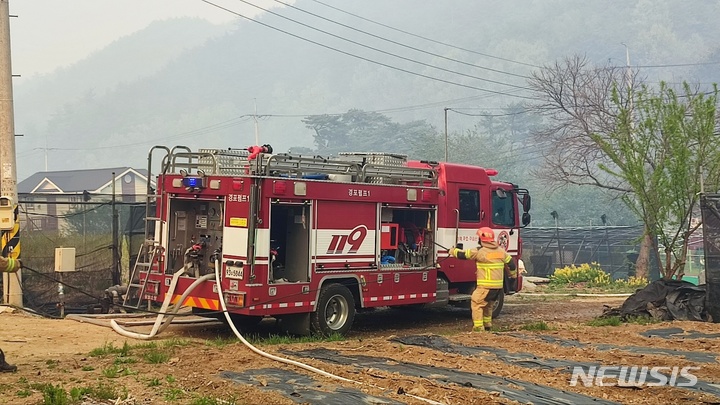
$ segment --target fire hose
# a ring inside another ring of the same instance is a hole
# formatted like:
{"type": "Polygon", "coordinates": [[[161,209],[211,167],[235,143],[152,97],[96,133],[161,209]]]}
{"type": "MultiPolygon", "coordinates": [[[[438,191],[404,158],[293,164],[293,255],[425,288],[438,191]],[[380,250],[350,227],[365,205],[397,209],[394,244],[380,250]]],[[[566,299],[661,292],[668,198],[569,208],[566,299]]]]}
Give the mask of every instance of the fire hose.
{"type": "MultiPolygon", "coordinates": [[[[301,362],[277,356],[258,349],[244,338],[234,324],[227,309],[220,281],[220,270],[221,266],[219,261],[216,257],[214,274],[208,274],[199,278],[188,287],[178,301],[176,306],[163,324],[163,319],[172,299],[173,293],[177,285],[177,281],[184,272],[184,268],[174,273],[172,280],[160,311],[150,333],[144,334],[124,330],[114,319],[110,323],[112,328],[118,333],[127,337],[144,340],[149,340],[169,326],[174,317],[191,291],[203,282],[215,278],[221,308],[229,326],[239,340],[254,353],[272,360],[298,367],[307,371],[344,382],[370,386],[381,389],[385,388],[339,376],[301,362]]],[[[404,393],[405,395],[421,401],[435,405],[445,405],[440,402],[410,394],[404,393]]]]}
{"type": "MultiPolygon", "coordinates": [[[[295,366],[314,373],[345,382],[372,386],[376,388],[384,388],[339,376],[325,371],[301,362],[273,355],[257,348],[245,339],[235,326],[229,314],[224,298],[220,282],[220,263],[216,258],[215,265],[215,276],[218,294],[222,310],[231,329],[239,340],[252,351],[261,356],[286,364],[295,366]]],[[[442,403],[426,398],[419,397],[411,394],[405,393],[404,395],[435,405],[442,405],[442,403]]]]}

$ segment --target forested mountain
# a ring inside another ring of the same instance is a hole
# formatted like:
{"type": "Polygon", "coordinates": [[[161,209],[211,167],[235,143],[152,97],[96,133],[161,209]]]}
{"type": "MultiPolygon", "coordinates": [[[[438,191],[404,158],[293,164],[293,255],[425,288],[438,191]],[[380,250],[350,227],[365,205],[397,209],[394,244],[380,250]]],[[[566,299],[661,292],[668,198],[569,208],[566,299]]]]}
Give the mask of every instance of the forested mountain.
{"type": "Polygon", "coordinates": [[[300,150],[329,154],[342,150],[386,150],[439,161],[444,158],[444,123],[447,115],[451,160],[479,164],[500,169],[500,177],[530,188],[536,196],[534,224],[550,224],[550,210],[558,210],[566,225],[598,223],[601,214],[607,214],[612,224],[633,223],[632,215],[594,190],[573,188],[549,195],[529,174],[542,149],[528,140],[530,131],[542,122],[523,107],[533,100],[525,79],[541,66],[575,54],[584,54],[595,64],[626,65],[626,45],[633,69],[649,82],[686,80],[704,85],[718,81],[717,69],[720,58],[720,29],[712,17],[720,12],[720,3],[671,0],[584,2],[565,0],[508,1],[460,0],[449,2],[406,0],[331,1],[297,0],[292,6],[273,9],[254,22],[240,18],[229,28],[192,20],[171,20],[156,23],[146,29],[119,40],[71,67],[24,82],[15,88],[16,132],[26,134],[17,141],[19,179],[44,169],[44,155],[47,151],[49,170],[118,166],[146,167],[147,150],[155,144],[186,145],[193,147],[244,147],[255,143],[253,112],[257,104],[260,142],[272,144],[277,151],[300,150]],[[337,125],[337,114],[368,122],[340,138],[337,131],[324,135],[317,129],[337,125]]]}

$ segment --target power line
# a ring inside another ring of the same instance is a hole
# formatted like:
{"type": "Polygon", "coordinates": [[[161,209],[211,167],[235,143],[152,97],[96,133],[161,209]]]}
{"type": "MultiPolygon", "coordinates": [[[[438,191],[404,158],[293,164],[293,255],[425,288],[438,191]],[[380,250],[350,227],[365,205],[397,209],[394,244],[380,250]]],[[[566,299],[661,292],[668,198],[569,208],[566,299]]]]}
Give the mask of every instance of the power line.
{"type": "MultiPolygon", "coordinates": [[[[448,108],[448,110],[463,115],[467,116],[482,117],[497,117],[514,116],[524,114],[532,111],[527,109],[516,112],[501,114],[475,113],[477,114],[468,113],[460,111],[456,108],[448,108]]],[[[476,110],[478,108],[473,108],[476,110]]]]}
{"type": "Polygon", "coordinates": [[[475,54],[491,58],[522,65],[535,68],[541,68],[541,66],[531,64],[517,61],[496,56],[483,53],[460,47],[439,41],[403,30],[384,24],[338,8],[317,0],[310,0],[312,1],[345,14],[347,14],[362,20],[399,32],[428,41],[456,49],[475,54]]]}
{"type": "MultiPolygon", "coordinates": [[[[448,57],[405,44],[373,34],[369,32],[347,25],[297,7],[279,0],[272,0],[278,3],[321,19],[364,34],[381,40],[395,44],[400,46],[443,59],[458,63],[477,68],[526,79],[531,77],[482,66],[456,59],[448,57]]],[[[487,79],[486,79],[482,79],[493,83],[511,86],[508,84],[487,79]]],[[[518,87],[525,89],[524,87],[518,87]]]]}
{"type": "MultiPolygon", "coordinates": [[[[720,64],[720,61],[713,62],[699,62],[695,63],[673,64],[668,64],[646,65],[636,65],[630,67],[634,68],[659,68],[682,67],[700,66],[711,65],[716,65],[720,64]]],[[[618,66],[621,67],[628,67],[626,66],[618,66]]]]}
{"type": "Polygon", "coordinates": [[[238,12],[226,8],[207,0],[200,0],[206,3],[213,6],[243,18],[253,22],[302,40],[343,54],[349,56],[372,63],[392,69],[417,76],[444,83],[485,92],[512,97],[535,100],[533,97],[514,95],[514,94],[491,90],[455,82],[415,72],[394,66],[368,58],[367,58],[320,43],[301,36],[270,25],[246,16],[238,12]]]}
{"type": "MultiPolygon", "coordinates": [[[[454,74],[478,80],[490,82],[510,87],[527,90],[531,90],[529,88],[487,79],[481,77],[463,73],[433,65],[410,58],[402,56],[371,46],[355,41],[309,25],[256,5],[244,0],[236,0],[264,11],[268,13],[313,30],[350,43],[390,56],[431,68],[454,74]]],[[[523,76],[518,76],[526,79],[529,77],[523,76]]]]}

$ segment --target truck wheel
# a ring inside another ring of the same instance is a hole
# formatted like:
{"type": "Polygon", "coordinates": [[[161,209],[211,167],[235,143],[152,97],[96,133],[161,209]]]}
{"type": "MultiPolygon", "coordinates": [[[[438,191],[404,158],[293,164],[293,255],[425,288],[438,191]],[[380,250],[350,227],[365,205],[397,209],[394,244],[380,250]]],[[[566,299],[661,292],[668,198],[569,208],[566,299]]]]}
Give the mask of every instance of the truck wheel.
{"type": "Polygon", "coordinates": [[[496,301],[494,303],[492,314],[492,318],[497,318],[500,314],[503,307],[504,301],[504,297],[505,295],[503,291],[501,290],[496,301]]]}
{"type": "Polygon", "coordinates": [[[353,296],[347,287],[336,283],[324,285],[320,292],[315,312],[311,313],[310,322],[311,331],[315,334],[324,336],[328,336],[335,333],[343,335],[351,328],[355,314],[355,304],[353,296]]]}

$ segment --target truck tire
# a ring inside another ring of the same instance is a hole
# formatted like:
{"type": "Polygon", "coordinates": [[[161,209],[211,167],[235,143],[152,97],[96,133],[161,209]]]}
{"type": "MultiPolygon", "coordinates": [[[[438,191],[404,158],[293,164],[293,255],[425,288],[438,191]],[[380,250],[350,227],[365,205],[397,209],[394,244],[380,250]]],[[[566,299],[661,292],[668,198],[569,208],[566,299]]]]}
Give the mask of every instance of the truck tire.
{"type": "Polygon", "coordinates": [[[504,299],[505,293],[501,290],[496,301],[495,302],[493,307],[492,316],[493,319],[497,318],[500,314],[502,310],[504,302],[504,299]]]}
{"type": "Polygon", "coordinates": [[[323,285],[318,298],[316,309],[310,316],[310,327],[313,334],[324,336],[328,336],[336,333],[342,335],[349,331],[354,320],[355,312],[355,302],[352,294],[346,286],[336,283],[323,285]]]}

